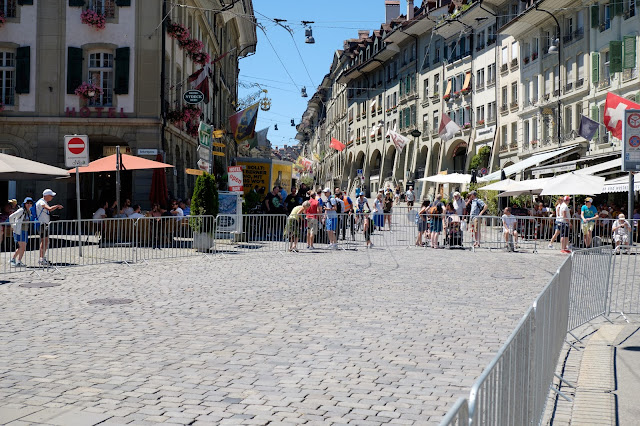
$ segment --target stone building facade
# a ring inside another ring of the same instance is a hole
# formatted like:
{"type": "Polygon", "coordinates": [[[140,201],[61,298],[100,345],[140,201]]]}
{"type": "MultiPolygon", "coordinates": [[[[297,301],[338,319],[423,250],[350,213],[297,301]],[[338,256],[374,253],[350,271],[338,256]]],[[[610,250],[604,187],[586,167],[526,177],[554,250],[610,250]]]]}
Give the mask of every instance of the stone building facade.
{"type": "MultiPolygon", "coordinates": [[[[239,59],[254,52],[256,45],[255,27],[247,16],[253,16],[252,1],[244,0],[222,13],[223,5],[219,0],[170,2],[154,0],[3,0],[7,21],[0,29],[0,47],[3,109],[0,113],[0,151],[64,168],[63,136],[70,134],[89,135],[90,159],[94,160],[114,153],[117,145],[125,153],[137,154],[139,149],[152,149],[163,155],[164,161],[176,167],[166,171],[170,194],[174,197],[188,197],[193,189],[193,179],[186,174],[185,169],[197,167],[197,141],[184,125],[165,119],[170,111],[182,108],[182,93],[189,88],[186,79],[202,66],[196,63],[167,31],[169,24],[181,24],[189,30],[192,39],[202,41],[202,51],[213,59],[228,54],[212,66],[211,102],[202,105],[199,119],[225,129],[237,98],[237,72],[239,59]],[[102,88],[94,97],[85,100],[74,92],[84,81],[102,88]],[[104,27],[100,28],[83,23],[81,15],[89,10],[106,17],[104,27]]],[[[98,200],[115,200],[115,183],[113,172],[81,176],[83,215],[92,212],[98,200]]],[[[44,187],[51,187],[58,193],[57,201],[69,205],[75,198],[75,183],[71,180],[17,182],[16,195],[38,197],[44,187]]],[[[134,202],[148,208],[151,171],[128,171],[123,173],[122,197],[131,197],[134,202]]],[[[222,163],[232,160],[236,149],[233,141],[227,140],[227,151],[222,163]]],[[[8,192],[7,183],[0,185],[0,192],[8,192]]],[[[65,209],[63,215],[74,215],[74,209],[65,209]]]]}

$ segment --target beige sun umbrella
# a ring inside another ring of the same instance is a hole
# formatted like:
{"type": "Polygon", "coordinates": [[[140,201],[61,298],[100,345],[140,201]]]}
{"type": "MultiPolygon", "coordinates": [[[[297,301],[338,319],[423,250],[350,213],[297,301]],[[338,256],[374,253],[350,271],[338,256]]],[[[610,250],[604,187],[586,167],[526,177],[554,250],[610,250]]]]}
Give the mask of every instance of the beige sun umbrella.
{"type": "Polygon", "coordinates": [[[43,163],[38,162],[15,156],[0,153],[0,180],[41,180],[65,177],[69,177],[69,173],[66,170],[43,163]]]}

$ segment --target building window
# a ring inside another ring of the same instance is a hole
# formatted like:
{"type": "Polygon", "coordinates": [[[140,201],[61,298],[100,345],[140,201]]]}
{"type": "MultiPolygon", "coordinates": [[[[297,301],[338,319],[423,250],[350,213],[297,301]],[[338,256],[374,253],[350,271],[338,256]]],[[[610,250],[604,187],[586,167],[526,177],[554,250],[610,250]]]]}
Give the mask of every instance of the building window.
{"type": "Polygon", "coordinates": [[[538,80],[538,76],[534,76],[532,81],[531,100],[531,102],[535,104],[538,100],[539,93],[538,84],[539,86],[538,80]]]}
{"type": "Polygon", "coordinates": [[[506,148],[507,144],[508,137],[507,132],[507,127],[508,126],[505,125],[501,126],[501,146],[505,148],[506,148]]]}
{"type": "Polygon", "coordinates": [[[440,90],[439,86],[440,76],[439,74],[435,74],[434,79],[433,91],[434,95],[437,94],[439,94],[440,90]]]}
{"type": "Polygon", "coordinates": [[[476,44],[477,46],[477,50],[482,50],[480,49],[484,48],[485,40],[485,30],[481,31],[477,34],[476,44]]]}
{"type": "Polygon", "coordinates": [[[518,84],[517,82],[513,82],[511,85],[511,95],[512,105],[517,105],[518,101],[518,84]]]}
{"type": "Polygon", "coordinates": [[[534,117],[532,120],[532,141],[537,141],[538,139],[538,122],[537,118],[534,117]]]}
{"type": "Polygon", "coordinates": [[[494,84],[496,80],[496,64],[489,64],[487,68],[487,84],[488,86],[494,84]]]}
{"type": "Polygon", "coordinates": [[[15,99],[15,53],[7,51],[0,51],[0,83],[1,97],[0,101],[4,105],[14,105],[15,99]]]}
{"type": "Polygon", "coordinates": [[[439,131],[439,111],[437,110],[436,109],[433,113],[433,123],[432,130],[434,133],[438,131],[439,131]]]}
{"type": "Polygon", "coordinates": [[[564,120],[564,131],[567,136],[571,133],[572,129],[572,107],[568,105],[565,109],[564,120]]]}
{"type": "Polygon", "coordinates": [[[428,98],[429,94],[429,80],[428,78],[423,80],[423,96],[425,100],[428,98]]]}
{"type": "Polygon", "coordinates": [[[4,14],[5,18],[15,18],[16,16],[16,0],[0,0],[0,11],[4,14]]]}
{"type": "Polygon", "coordinates": [[[476,82],[475,86],[476,90],[481,89],[484,87],[485,77],[485,70],[486,69],[482,68],[477,71],[476,82]]]}
{"type": "Polygon", "coordinates": [[[530,94],[530,84],[529,80],[525,80],[523,86],[524,91],[523,98],[523,104],[525,107],[529,105],[531,99],[530,94]]]}
{"type": "Polygon", "coordinates": [[[113,53],[100,52],[98,53],[92,53],[89,55],[88,80],[102,89],[102,93],[96,95],[93,99],[89,101],[89,106],[112,106],[113,102],[113,53]]]}
{"type": "Polygon", "coordinates": [[[527,119],[523,124],[523,131],[524,135],[523,142],[525,145],[528,145],[531,140],[530,139],[530,132],[529,127],[530,123],[527,119]]]}
{"type": "Polygon", "coordinates": [[[511,146],[516,146],[517,144],[517,123],[515,122],[511,124],[511,146]]]}
{"type": "Polygon", "coordinates": [[[551,92],[551,70],[548,69],[544,71],[544,76],[545,82],[544,87],[544,91],[545,99],[546,97],[547,99],[551,92]]]}
{"type": "Polygon", "coordinates": [[[501,99],[502,103],[501,101],[502,108],[506,108],[508,104],[508,91],[507,86],[503,86],[501,90],[501,94],[502,94],[501,99]]]}
{"type": "Polygon", "coordinates": [[[607,51],[601,53],[602,62],[601,81],[602,82],[608,86],[610,82],[610,71],[609,73],[610,65],[610,53],[611,52],[607,51]]]}
{"type": "Polygon", "coordinates": [[[489,102],[487,106],[487,120],[488,122],[492,122],[496,120],[496,102],[489,102]]]}
{"type": "Polygon", "coordinates": [[[115,0],[89,0],[89,6],[88,8],[98,13],[103,15],[107,18],[115,18],[115,0]]]}

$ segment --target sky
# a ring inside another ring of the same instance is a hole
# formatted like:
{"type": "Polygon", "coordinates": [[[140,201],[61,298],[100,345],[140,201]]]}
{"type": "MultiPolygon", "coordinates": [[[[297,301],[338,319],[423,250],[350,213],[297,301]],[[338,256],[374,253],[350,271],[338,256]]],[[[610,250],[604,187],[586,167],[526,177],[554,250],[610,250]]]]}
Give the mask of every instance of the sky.
{"type": "MultiPolygon", "coordinates": [[[[335,51],[342,48],[344,39],[357,38],[358,29],[378,30],[385,19],[384,0],[324,0],[320,1],[266,0],[253,0],[255,15],[267,33],[257,28],[258,43],[255,55],[240,59],[239,94],[241,99],[262,89],[268,90],[267,97],[271,99],[271,110],[258,112],[257,131],[269,126],[268,137],[273,147],[297,144],[295,127],[291,127],[291,118],[298,124],[309,100],[329,70],[335,51]],[[315,44],[306,44],[303,20],[316,22],[311,25],[315,44]],[[272,19],[287,19],[282,24],[288,26],[293,32],[293,36],[285,29],[275,24],[272,19]],[[302,98],[301,91],[302,86],[306,87],[309,98],[302,98]],[[241,87],[258,83],[260,87],[241,87]],[[279,130],[273,130],[276,123],[279,130]]],[[[406,2],[402,0],[400,6],[401,14],[406,13],[406,2]]]]}

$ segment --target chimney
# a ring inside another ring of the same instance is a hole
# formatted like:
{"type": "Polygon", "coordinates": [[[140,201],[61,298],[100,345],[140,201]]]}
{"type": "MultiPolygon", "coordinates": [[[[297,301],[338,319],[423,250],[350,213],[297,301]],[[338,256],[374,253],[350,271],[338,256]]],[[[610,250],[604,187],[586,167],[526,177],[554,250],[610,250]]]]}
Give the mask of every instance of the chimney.
{"type": "Polygon", "coordinates": [[[413,20],[414,16],[414,0],[407,0],[407,20],[413,20]]]}
{"type": "Polygon", "coordinates": [[[386,23],[386,24],[390,24],[391,20],[392,20],[400,16],[400,0],[385,0],[386,23]]]}
{"type": "Polygon", "coordinates": [[[358,38],[361,40],[363,40],[369,37],[369,30],[359,30],[358,33],[358,38]]]}

